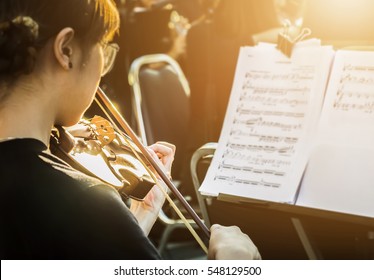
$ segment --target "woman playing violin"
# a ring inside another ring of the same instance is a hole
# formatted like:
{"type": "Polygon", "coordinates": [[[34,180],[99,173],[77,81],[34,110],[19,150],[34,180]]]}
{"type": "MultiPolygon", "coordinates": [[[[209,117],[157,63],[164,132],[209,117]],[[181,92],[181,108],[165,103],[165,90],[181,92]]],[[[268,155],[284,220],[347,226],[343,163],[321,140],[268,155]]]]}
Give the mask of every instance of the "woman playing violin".
{"type": "MultiPolygon", "coordinates": [[[[142,202],[133,202],[129,209],[122,201],[117,191],[98,180],[73,169],[63,161],[51,154],[48,149],[51,128],[56,125],[70,126],[78,122],[92,101],[101,77],[110,69],[115,47],[109,43],[119,26],[119,17],[115,6],[111,0],[1,0],[0,5],[0,143],[1,241],[0,250],[2,259],[159,259],[159,254],[147,236],[165,199],[160,189],[154,187],[142,202]]],[[[211,230],[211,238],[209,246],[209,257],[217,259],[236,258],[259,258],[258,251],[248,237],[237,228],[214,225],[211,230]]],[[[156,143],[148,148],[169,172],[173,159],[175,147],[165,143],[156,143]]]]}

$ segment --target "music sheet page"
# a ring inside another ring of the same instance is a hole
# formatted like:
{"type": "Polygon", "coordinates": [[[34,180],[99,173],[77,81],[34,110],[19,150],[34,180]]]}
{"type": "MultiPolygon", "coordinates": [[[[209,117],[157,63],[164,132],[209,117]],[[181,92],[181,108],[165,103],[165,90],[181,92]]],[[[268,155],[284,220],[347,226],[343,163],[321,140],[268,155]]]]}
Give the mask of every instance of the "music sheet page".
{"type": "Polygon", "coordinates": [[[202,194],[216,196],[221,193],[270,201],[293,203],[309,152],[310,142],[320,113],[328,75],[333,55],[332,47],[310,46],[295,46],[291,59],[282,54],[275,46],[269,46],[245,47],[241,48],[229,103],[218,146],[211,164],[200,190],[202,194]]]}
{"type": "Polygon", "coordinates": [[[373,146],[374,140],[374,56],[374,52],[366,51],[337,51],[329,83],[319,126],[319,135],[324,138],[319,141],[354,145],[358,145],[373,146]]]}
{"type": "Polygon", "coordinates": [[[364,51],[337,51],[323,108],[319,125],[318,134],[303,181],[297,203],[299,205],[365,216],[374,217],[374,189],[373,185],[374,179],[374,52],[364,51]]]}

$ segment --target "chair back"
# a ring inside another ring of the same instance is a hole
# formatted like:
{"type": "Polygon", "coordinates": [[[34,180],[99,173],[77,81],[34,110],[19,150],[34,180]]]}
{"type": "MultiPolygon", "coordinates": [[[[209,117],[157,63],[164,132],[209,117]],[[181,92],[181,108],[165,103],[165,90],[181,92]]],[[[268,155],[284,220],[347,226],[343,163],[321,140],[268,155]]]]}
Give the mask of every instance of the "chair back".
{"type": "Polygon", "coordinates": [[[188,82],[180,66],[174,59],[167,55],[163,54],[143,55],[132,62],[128,77],[132,95],[133,114],[138,133],[144,145],[155,143],[157,141],[166,141],[175,145],[177,149],[173,166],[173,177],[178,178],[182,177],[183,166],[188,164],[187,153],[188,128],[190,119],[190,90],[188,82]]]}
{"type": "Polygon", "coordinates": [[[191,174],[193,184],[198,201],[201,213],[204,221],[207,226],[210,227],[210,222],[208,214],[207,205],[209,202],[209,198],[205,198],[200,194],[199,189],[204,179],[208,169],[218,145],[219,144],[215,142],[211,142],[205,144],[199,148],[193,153],[190,164],[191,174]]]}
{"type": "Polygon", "coordinates": [[[178,129],[178,135],[181,131],[186,132],[189,116],[189,104],[190,90],[188,82],[182,70],[177,62],[172,58],[165,54],[143,55],[132,62],[128,77],[130,86],[132,90],[132,98],[134,114],[138,133],[145,145],[157,140],[161,140],[160,137],[164,140],[174,139],[176,134],[175,129],[178,129]]]}

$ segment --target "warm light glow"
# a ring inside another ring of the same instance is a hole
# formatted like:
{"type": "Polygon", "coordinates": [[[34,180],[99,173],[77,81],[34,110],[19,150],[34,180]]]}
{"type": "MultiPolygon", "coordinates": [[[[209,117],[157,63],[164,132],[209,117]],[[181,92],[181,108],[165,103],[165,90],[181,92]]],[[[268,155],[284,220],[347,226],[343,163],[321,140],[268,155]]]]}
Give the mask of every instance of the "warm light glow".
{"type": "MultiPolygon", "coordinates": [[[[372,0],[328,0],[324,1],[319,1],[319,8],[322,12],[324,10],[333,11],[330,16],[331,16],[331,24],[333,24],[335,19],[342,19],[346,18],[352,21],[351,23],[358,22],[362,16],[365,12],[369,5],[372,0]]],[[[317,17],[319,15],[314,15],[317,17]]]]}
{"type": "Polygon", "coordinates": [[[373,27],[374,21],[374,1],[370,0],[309,0],[307,4],[305,18],[305,24],[312,29],[314,36],[320,37],[327,40],[345,40],[349,41],[366,40],[373,40],[374,36],[374,31],[373,27]]]}

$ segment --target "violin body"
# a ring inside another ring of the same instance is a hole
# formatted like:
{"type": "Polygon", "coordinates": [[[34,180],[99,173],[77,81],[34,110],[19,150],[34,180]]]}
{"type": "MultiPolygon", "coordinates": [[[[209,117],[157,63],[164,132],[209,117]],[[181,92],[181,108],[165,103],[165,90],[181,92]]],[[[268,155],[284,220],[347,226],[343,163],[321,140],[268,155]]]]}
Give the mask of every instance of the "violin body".
{"type": "Polygon", "coordinates": [[[61,127],[57,127],[51,138],[51,152],[65,161],[74,168],[90,176],[95,177],[117,189],[123,198],[133,198],[139,200],[143,199],[155,183],[142,163],[139,158],[144,162],[144,157],[138,149],[133,144],[130,138],[126,138],[115,131],[108,121],[101,117],[95,116],[91,121],[83,120],[76,126],[67,130],[61,127]]]}

